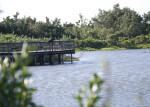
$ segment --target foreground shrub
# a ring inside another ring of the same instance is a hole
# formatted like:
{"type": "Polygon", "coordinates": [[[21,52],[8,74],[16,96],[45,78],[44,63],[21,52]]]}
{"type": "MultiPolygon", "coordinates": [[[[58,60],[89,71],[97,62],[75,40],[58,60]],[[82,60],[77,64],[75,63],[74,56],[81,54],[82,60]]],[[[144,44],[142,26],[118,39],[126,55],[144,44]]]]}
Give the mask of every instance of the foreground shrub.
{"type": "Polygon", "coordinates": [[[99,93],[101,91],[101,87],[103,82],[99,77],[97,74],[94,74],[93,78],[89,81],[88,87],[84,87],[80,90],[78,96],[77,94],[76,98],[80,105],[80,107],[96,107],[97,102],[100,98],[99,93]]]}
{"type": "Polygon", "coordinates": [[[32,101],[32,94],[35,90],[36,89],[26,87],[28,86],[26,85],[31,82],[31,74],[27,71],[27,67],[25,66],[28,62],[27,58],[28,56],[27,52],[25,51],[26,47],[25,44],[21,55],[16,55],[14,56],[15,62],[11,63],[10,63],[8,58],[5,58],[4,61],[0,60],[0,107],[37,107],[37,105],[33,102],[32,101]]]}

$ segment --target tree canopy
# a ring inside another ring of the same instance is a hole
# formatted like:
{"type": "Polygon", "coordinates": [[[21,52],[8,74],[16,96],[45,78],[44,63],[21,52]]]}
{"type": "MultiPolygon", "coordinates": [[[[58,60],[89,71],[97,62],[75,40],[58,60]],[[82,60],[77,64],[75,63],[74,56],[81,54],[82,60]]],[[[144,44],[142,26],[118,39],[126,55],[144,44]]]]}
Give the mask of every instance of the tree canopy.
{"type": "Polygon", "coordinates": [[[88,43],[91,42],[96,42],[96,44],[91,44],[98,47],[97,44],[101,45],[102,46],[126,46],[126,45],[139,43],[140,42],[134,42],[139,40],[139,38],[144,40],[140,43],[150,43],[149,42],[150,24],[150,11],[141,15],[134,10],[131,9],[127,7],[121,8],[120,8],[119,4],[115,4],[117,5],[114,5],[112,10],[105,10],[99,9],[99,11],[97,15],[88,21],[84,16],[80,14],[79,16],[79,20],[75,23],[67,23],[67,22],[62,24],[60,19],[56,18],[54,20],[50,20],[47,16],[45,22],[39,21],[39,22],[35,19],[37,18],[26,17],[22,18],[18,18],[20,12],[16,12],[16,14],[11,19],[10,16],[9,16],[3,19],[4,20],[0,22],[0,32],[3,34],[13,34],[19,36],[26,35],[27,37],[42,38],[50,38],[54,37],[57,39],[75,39],[77,42],[77,46],[81,47],[92,46],[88,43]]]}

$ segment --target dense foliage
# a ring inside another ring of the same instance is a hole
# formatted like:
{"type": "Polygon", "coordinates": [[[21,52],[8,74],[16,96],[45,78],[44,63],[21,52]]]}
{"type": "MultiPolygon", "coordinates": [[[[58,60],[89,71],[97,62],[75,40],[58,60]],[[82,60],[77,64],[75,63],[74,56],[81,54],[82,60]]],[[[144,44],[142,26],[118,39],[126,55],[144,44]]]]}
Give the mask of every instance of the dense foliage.
{"type": "MultiPolygon", "coordinates": [[[[28,58],[27,60],[28,55],[25,50],[23,50],[21,55],[15,55],[15,62],[11,63],[10,62],[8,58],[5,58],[4,61],[0,60],[0,94],[0,107],[37,107],[37,106],[32,100],[32,94],[35,90],[36,89],[30,88],[26,85],[32,80],[30,78],[31,74],[27,71],[27,67],[25,66],[28,62],[28,58]]],[[[25,49],[27,48],[22,48],[25,49]]]]}
{"type": "Polygon", "coordinates": [[[5,18],[0,22],[0,26],[1,38],[6,37],[4,38],[8,39],[3,41],[7,41],[10,38],[5,36],[1,34],[12,34],[20,38],[24,37],[33,38],[29,40],[34,40],[34,38],[41,38],[40,40],[44,39],[45,38],[50,38],[54,37],[57,39],[63,39],[67,40],[74,39],[76,42],[76,46],[79,47],[86,47],[97,48],[99,49],[105,47],[109,47],[113,46],[122,47],[128,48],[135,47],[140,44],[149,44],[150,42],[150,10],[149,12],[142,15],[139,15],[137,12],[126,7],[124,8],[120,8],[118,4],[114,5],[112,10],[102,10],[100,9],[98,14],[90,20],[85,19],[80,13],[80,19],[75,23],[64,23],[62,24],[60,19],[57,18],[53,20],[50,20],[47,16],[45,22],[37,22],[36,18],[27,17],[21,18],[23,19],[18,18],[19,13],[17,11],[13,18],[9,16],[5,18]]]}

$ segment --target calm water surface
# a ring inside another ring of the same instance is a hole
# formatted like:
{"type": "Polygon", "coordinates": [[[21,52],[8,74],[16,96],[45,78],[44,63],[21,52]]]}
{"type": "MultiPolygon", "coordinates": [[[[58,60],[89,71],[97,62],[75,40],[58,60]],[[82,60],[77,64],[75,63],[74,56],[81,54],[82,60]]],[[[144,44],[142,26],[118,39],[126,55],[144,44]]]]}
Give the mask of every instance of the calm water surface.
{"type": "Polygon", "coordinates": [[[103,51],[81,52],[77,53],[73,56],[79,57],[81,61],[74,62],[73,64],[67,63],[59,65],[47,66],[42,66],[30,67],[29,69],[32,73],[33,82],[30,86],[37,89],[33,96],[33,100],[38,104],[42,105],[45,107],[77,107],[79,106],[77,102],[74,98],[74,96],[78,91],[82,85],[87,84],[88,80],[92,77],[93,73],[98,73],[101,77],[105,79],[104,88],[102,92],[102,100],[99,102],[109,102],[112,107],[150,107],[150,49],[140,49],[138,50],[127,50],[107,51],[103,51]]]}

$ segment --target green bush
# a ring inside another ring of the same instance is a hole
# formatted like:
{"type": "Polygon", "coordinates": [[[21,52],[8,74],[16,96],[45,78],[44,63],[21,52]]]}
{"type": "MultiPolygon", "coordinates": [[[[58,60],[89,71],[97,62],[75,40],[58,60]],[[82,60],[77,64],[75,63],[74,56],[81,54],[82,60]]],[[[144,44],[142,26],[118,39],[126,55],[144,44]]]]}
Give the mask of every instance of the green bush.
{"type": "Polygon", "coordinates": [[[97,74],[94,74],[93,78],[89,81],[88,87],[84,87],[80,90],[78,95],[75,96],[77,97],[75,97],[79,103],[80,105],[80,107],[96,107],[97,102],[100,98],[99,93],[101,91],[101,87],[103,83],[103,82],[99,77],[97,74]]]}
{"type": "Polygon", "coordinates": [[[0,33],[0,42],[15,42],[13,43],[18,42],[29,41],[27,42],[32,41],[41,41],[50,40],[50,38],[36,38],[28,37],[23,35],[19,36],[17,36],[13,34],[4,34],[0,33]]]}
{"type": "MultiPolygon", "coordinates": [[[[0,60],[0,107],[37,107],[37,105],[33,102],[32,101],[32,94],[35,90],[35,89],[27,87],[27,85],[30,81],[31,83],[31,75],[27,70],[26,64],[30,61],[27,59],[28,55],[26,51],[25,52],[26,47],[25,49],[24,47],[21,55],[14,55],[15,62],[11,63],[10,63],[8,58],[5,58],[4,61],[0,60]]],[[[23,46],[25,47],[25,45],[23,46]]]]}
{"type": "Polygon", "coordinates": [[[106,42],[102,40],[93,39],[91,38],[86,38],[88,39],[81,40],[75,39],[75,45],[77,48],[82,47],[84,48],[89,47],[99,49],[106,46],[106,42]]]}
{"type": "Polygon", "coordinates": [[[118,39],[118,35],[114,34],[112,34],[108,36],[107,42],[108,46],[117,46],[119,38],[118,39]]]}
{"type": "Polygon", "coordinates": [[[141,36],[136,36],[134,39],[135,44],[142,44],[146,42],[146,37],[143,35],[139,35],[141,36]]]}

